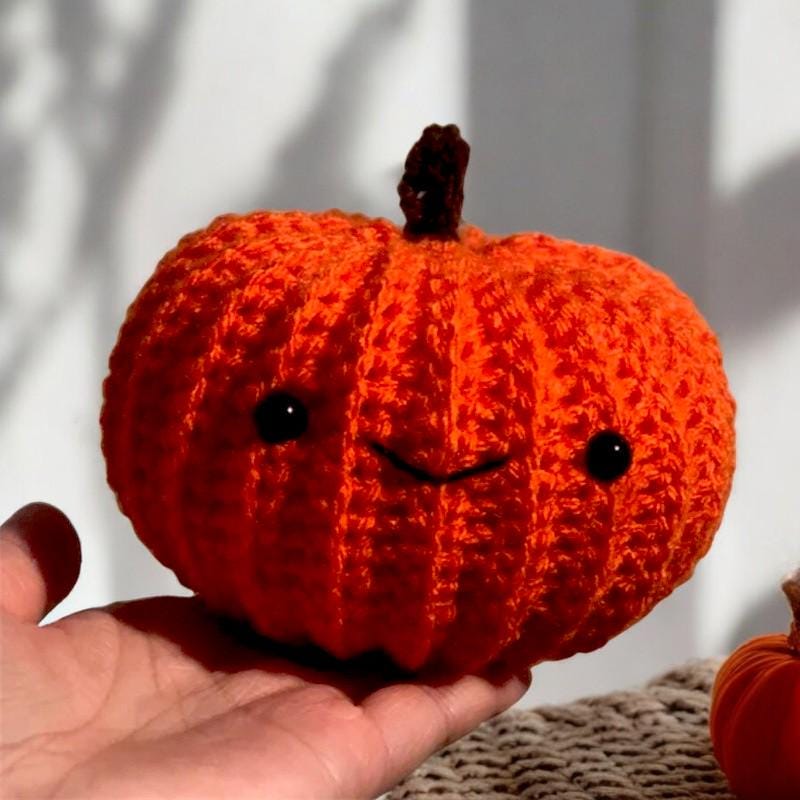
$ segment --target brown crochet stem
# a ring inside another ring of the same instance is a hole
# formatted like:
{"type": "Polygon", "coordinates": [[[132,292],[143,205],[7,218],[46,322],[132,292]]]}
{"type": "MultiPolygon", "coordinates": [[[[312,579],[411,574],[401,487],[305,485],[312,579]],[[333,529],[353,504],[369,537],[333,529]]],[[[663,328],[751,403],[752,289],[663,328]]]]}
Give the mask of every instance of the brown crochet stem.
{"type": "Polygon", "coordinates": [[[787,598],[793,614],[793,618],[788,638],[789,644],[800,656],[800,568],[783,580],[782,588],[787,598]]]}
{"type": "Polygon", "coordinates": [[[405,163],[405,172],[399,185],[400,205],[406,219],[405,234],[409,236],[430,236],[442,238],[457,238],[457,230],[461,220],[464,179],[470,152],[469,145],[461,137],[458,126],[452,124],[444,126],[431,125],[424,129],[421,137],[410,150],[405,163]]]}

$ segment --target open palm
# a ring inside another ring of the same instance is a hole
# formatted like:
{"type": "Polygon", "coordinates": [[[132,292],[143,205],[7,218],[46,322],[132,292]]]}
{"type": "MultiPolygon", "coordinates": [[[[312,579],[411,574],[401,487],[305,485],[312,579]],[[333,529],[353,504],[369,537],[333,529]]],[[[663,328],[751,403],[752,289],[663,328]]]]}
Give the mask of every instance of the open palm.
{"type": "Polygon", "coordinates": [[[2,717],[0,784],[3,797],[166,798],[270,797],[370,798],[387,789],[436,750],[515,702],[525,690],[526,678],[502,676],[466,676],[448,682],[408,680],[376,656],[341,665],[313,650],[292,650],[264,643],[240,627],[211,615],[198,598],[156,597],[83,611],[46,626],[37,624],[72,588],[79,572],[80,547],[69,521],[53,507],[37,504],[22,509],[5,524],[0,535],[0,706],[2,717]]]}

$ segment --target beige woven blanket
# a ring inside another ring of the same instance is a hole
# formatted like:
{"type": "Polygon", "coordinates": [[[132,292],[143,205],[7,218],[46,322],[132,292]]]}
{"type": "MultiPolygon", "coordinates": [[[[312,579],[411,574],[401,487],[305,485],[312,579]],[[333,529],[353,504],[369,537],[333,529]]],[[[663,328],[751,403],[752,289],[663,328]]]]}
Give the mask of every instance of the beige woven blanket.
{"type": "Polygon", "coordinates": [[[507,800],[521,798],[536,800],[734,800],[712,754],[707,728],[710,687],[719,661],[690,663],[651,682],[644,689],[614,693],[564,705],[509,712],[492,720],[431,758],[388,795],[389,800],[472,800],[507,800]]]}

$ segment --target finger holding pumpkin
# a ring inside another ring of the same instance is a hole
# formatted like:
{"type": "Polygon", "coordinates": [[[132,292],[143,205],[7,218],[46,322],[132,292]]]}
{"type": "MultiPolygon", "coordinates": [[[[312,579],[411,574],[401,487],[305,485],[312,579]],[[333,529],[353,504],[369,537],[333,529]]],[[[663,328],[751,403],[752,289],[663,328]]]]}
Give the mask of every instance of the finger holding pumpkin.
{"type": "Polygon", "coordinates": [[[717,675],[713,689],[710,717],[710,733],[716,756],[735,794],[742,800],[797,800],[800,796],[800,569],[784,580],[783,589],[789,603],[792,617],[789,634],[770,634],[757,637],[741,645],[724,663],[717,675]]]}
{"type": "Polygon", "coordinates": [[[406,227],[356,214],[260,211],[220,217],[167,252],[129,310],[110,360],[101,422],[109,482],[142,541],[218,612],[247,619],[262,634],[289,643],[311,642],[344,659],[377,648],[411,671],[434,665],[458,672],[476,671],[500,657],[521,667],[594,649],[644,615],[689,575],[712,541],[728,495],[734,463],[733,406],[715,337],[692,303],[668,278],[629,255],[536,233],[494,236],[461,222],[464,176],[470,150],[455,126],[429,126],[411,151],[399,189],[406,227]]]}

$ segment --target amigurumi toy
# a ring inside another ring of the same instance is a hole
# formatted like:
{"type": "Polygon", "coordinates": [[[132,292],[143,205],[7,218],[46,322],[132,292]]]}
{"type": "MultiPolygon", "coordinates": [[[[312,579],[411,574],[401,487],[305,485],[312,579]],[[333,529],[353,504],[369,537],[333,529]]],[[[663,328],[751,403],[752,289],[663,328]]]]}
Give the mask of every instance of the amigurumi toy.
{"type": "Polygon", "coordinates": [[[405,669],[477,670],[498,658],[522,667],[596,648],[637,620],[690,575],[719,525],[734,470],[733,408],[716,339],[690,300],[666,277],[631,256],[534,232],[495,237],[460,222],[468,148],[455,126],[430,126],[411,150],[399,189],[406,226],[336,210],[319,213],[262,211],[218,217],[205,229],[186,235],[163,259],[129,310],[111,358],[101,422],[109,482],[142,541],[215,611],[248,621],[260,634],[289,644],[314,643],[341,659],[380,649],[405,669]]]}

